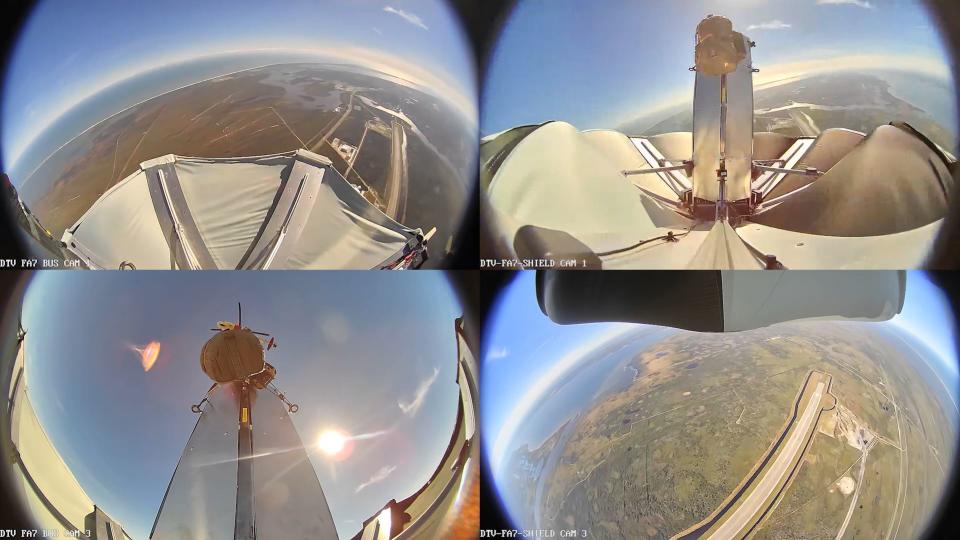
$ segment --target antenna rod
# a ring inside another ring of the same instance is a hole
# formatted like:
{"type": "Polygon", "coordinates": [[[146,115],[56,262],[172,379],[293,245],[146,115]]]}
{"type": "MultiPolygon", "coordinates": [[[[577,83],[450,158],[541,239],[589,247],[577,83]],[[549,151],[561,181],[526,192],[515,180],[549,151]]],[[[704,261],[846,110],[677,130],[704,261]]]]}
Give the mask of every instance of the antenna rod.
{"type": "Polygon", "coordinates": [[[238,325],[242,330],[242,307],[240,302],[238,302],[238,325]]]}

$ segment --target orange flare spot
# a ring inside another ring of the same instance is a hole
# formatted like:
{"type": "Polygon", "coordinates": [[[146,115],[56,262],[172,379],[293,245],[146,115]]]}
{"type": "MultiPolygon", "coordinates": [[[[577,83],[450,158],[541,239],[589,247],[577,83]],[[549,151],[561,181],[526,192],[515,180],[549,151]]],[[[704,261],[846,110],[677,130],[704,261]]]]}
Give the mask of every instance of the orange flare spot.
{"type": "Polygon", "coordinates": [[[145,372],[148,372],[153,366],[159,356],[160,348],[160,342],[152,341],[142,348],[136,347],[132,347],[133,350],[139,354],[142,366],[145,372]]]}

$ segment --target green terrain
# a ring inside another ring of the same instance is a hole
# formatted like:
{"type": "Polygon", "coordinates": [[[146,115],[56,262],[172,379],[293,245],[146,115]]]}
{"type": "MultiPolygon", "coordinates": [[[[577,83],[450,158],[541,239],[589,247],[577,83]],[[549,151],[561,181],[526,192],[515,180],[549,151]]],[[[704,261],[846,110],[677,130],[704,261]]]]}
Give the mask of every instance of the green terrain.
{"type": "Polygon", "coordinates": [[[729,498],[783,431],[808,374],[814,370],[830,375],[836,406],[821,413],[796,470],[753,532],[757,538],[834,538],[842,528],[845,537],[888,538],[918,537],[938,503],[953,460],[957,410],[945,390],[918,354],[894,332],[868,323],[790,323],[748,332],[721,334],[677,333],[634,356],[625,370],[615,370],[611,377],[629,377],[614,391],[605,393],[538,447],[515,450],[509,468],[530,512],[522,518],[524,527],[587,529],[593,538],[668,538],[704,521],[729,498]]]}

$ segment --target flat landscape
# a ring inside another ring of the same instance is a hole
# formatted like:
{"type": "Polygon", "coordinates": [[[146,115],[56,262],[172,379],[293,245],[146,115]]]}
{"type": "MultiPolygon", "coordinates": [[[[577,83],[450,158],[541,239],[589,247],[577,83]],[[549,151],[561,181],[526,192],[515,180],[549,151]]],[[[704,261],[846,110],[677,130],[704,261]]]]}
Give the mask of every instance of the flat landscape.
{"type": "Polygon", "coordinates": [[[518,517],[524,527],[588,529],[592,538],[750,537],[761,538],[916,538],[938,505],[954,457],[957,428],[957,407],[910,339],[889,326],[866,323],[825,322],[784,324],[747,332],[720,334],[675,333],[633,355],[620,369],[611,370],[606,392],[584,404],[583,410],[540,444],[515,449],[510,464],[512,480],[533,511],[518,517]]]}
{"type": "MultiPolygon", "coordinates": [[[[885,73],[839,72],[801,77],[783,84],[764,88],[756,88],[754,92],[754,132],[775,132],[790,136],[807,136],[814,137],[827,128],[846,128],[869,134],[877,127],[895,121],[906,121],[926,136],[944,148],[951,149],[956,145],[957,136],[950,117],[933,104],[944,99],[931,100],[929,104],[907,96],[899,96],[891,81],[899,78],[885,73]]],[[[678,131],[692,131],[692,106],[687,105],[665,118],[644,117],[624,123],[619,129],[631,136],[645,136],[678,131]]],[[[924,76],[916,76],[918,80],[932,87],[931,93],[939,98],[953,94],[950,86],[936,81],[928,82],[924,76]]]]}
{"type": "Polygon", "coordinates": [[[441,100],[372,72],[332,65],[299,63],[264,66],[196,83],[145,101],[102,120],[59,148],[49,148],[50,154],[37,167],[14,179],[24,200],[55,238],[75,222],[103,192],[136,170],[141,162],[167,154],[204,157],[235,157],[287,152],[302,148],[327,156],[347,180],[362,190],[367,199],[405,225],[438,231],[431,243],[431,252],[439,256],[450,246],[465,204],[476,134],[441,100]]]}

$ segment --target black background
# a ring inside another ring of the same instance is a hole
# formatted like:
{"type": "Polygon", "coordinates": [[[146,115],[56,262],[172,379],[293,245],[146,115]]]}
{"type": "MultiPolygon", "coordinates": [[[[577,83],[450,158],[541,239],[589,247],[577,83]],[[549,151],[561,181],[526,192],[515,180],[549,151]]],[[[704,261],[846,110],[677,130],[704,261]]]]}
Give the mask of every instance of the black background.
{"type": "MultiPolygon", "coordinates": [[[[451,4],[461,17],[475,50],[478,69],[478,84],[482,84],[490,47],[512,5],[513,0],[452,0],[451,4]]],[[[485,320],[498,294],[514,275],[511,271],[482,272],[477,276],[461,276],[453,278],[459,288],[466,307],[476,309],[478,323],[485,320]]],[[[2,62],[0,77],[6,74],[6,60],[17,38],[18,30],[34,2],[26,0],[0,0],[0,58],[2,62]]],[[[450,263],[453,269],[476,269],[479,239],[478,216],[478,197],[474,197],[464,223],[460,245],[450,263]]],[[[485,461],[482,465],[481,505],[481,529],[507,529],[512,527],[505,515],[493,488],[485,461]]],[[[960,3],[955,0],[938,0],[929,3],[938,16],[952,51],[960,51],[960,3]]],[[[955,490],[944,503],[932,536],[936,538],[957,538],[960,531],[960,504],[955,490]]],[[[949,268],[960,267],[960,217],[954,211],[955,226],[944,228],[957,234],[941,236],[941,255],[933,266],[949,268]]],[[[18,510],[19,504],[9,489],[0,489],[0,528],[26,528],[32,525],[18,510]]],[[[6,219],[0,219],[0,254],[5,258],[19,258],[24,253],[18,236],[6,219]]],[[[932,276],[950,298],[954,313],[960,313],[960,285],[956,272],[944,272],[932,276]]],[[[0,272],[0,299],[18,301],[15,296],[11,297],[22,277],[20,272],[0,272]]],[[[495,389],[486,388],[480,400],[498,399],[495,389]]],[[[584,0],[584,9],[597,9],[593,2],[584,0]]],[[[8,479],[4,468],[0,478],[4,485],[8,479]]],[[[482,336],[478,331],[475,335],[482,348],[482,336]]],[[[0,467],[10,467],[5,462],[0,467]]]]}

